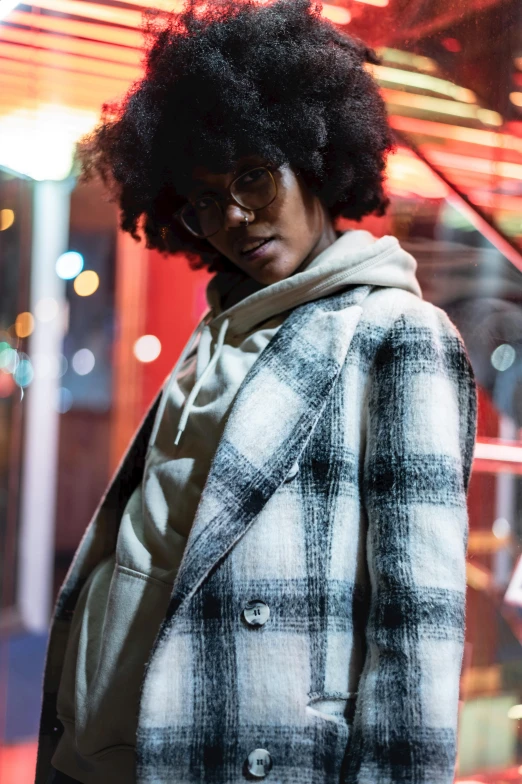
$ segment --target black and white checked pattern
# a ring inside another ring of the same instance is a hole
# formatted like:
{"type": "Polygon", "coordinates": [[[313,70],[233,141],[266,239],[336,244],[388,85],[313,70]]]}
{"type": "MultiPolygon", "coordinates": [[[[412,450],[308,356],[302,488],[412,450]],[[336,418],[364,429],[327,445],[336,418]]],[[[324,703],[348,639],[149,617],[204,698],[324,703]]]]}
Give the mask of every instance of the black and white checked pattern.
{"type": "MultiPolygon", "coordinates": [[[[466,496],[475,436],[476,397],[472,372],[458,333],[443,312],[402,290],[359,286],[294,309],[253,366],[237,396],[209,474],[166,615],[148,663],[142,688],[137,745],[137,783],[144,784],[239,784],[249,778],[245,760],[253,749],[268,749],[274,764],[265,781],[285,784],[451,784],[455,760],[458,688],[463,645],[465,604],[466,496]],[[270,608],[270,619],[257,629],[244,622],[243,609],[250,600],[264,601],[270,608]]],[[[60,595],[48,653],[37,780],[43,784],[52,754],[56,696],[70,621],[78,593],[96,563],[114,549],[122,508],[139,479],[155,412],[156,400],[86,533],[60,595]]]]}

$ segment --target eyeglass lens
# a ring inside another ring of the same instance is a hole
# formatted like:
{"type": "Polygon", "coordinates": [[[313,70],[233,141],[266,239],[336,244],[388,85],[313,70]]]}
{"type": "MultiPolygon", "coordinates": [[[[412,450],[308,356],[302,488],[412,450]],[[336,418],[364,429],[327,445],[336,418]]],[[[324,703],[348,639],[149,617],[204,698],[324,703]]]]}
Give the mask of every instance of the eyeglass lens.
{"type": "MultiPolygon", "coordinates": [[[[263,166],[249,171],[234,180],[230,188],[230,192],[235,201],[241,206],[250,210],[262,209],[273,201],[276,195],[276,186],[275,181],[270,171],[263,166]]],[[[218,201],[213,196],[202,196],[192,204],[187,204],[181,212],[182,219],[188,229],[193,233],[201,237],[208,237],[218,232],[223,224],[223,211],[218,201]]]]}

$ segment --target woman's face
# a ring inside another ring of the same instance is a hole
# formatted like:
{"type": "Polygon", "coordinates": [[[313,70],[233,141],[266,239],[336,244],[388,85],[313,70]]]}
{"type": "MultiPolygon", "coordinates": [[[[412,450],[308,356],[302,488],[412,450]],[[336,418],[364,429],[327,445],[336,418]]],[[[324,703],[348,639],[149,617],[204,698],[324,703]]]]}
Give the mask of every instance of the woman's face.
{"type": "Polygon", "coordinates": [[[268,285],[287,278],[314,258],[337,239],[330,219],[320,200],[307,187],[300,176],[296,175],[288,165],[272,171],[277,187],[277,196],[267,207],[254,211],[238,206],[228,194],[227,188],[236,177],[249,170],[267,162],[256,156],[240,159],[233,172],[225,174],[216,174],[203,167],[196,167],[192,174],[193,186],[189,194],[191,202],[205,194],[217,196],[223,207],[224,215],[221,229],[206,240],[235,265],[261,284],[268,285]],[[254,248],[262,240],[261,246],[254,248]],[[248,226],[244,221],[248,217],[248,226]]]}

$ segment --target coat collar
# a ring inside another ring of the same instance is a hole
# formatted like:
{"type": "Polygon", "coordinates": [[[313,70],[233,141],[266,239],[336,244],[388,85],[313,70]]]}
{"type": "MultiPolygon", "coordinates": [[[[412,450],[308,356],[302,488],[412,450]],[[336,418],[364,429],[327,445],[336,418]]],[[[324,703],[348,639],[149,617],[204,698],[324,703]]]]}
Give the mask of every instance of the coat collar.
{"type": "Polygon", "coordinates": [[[362,311],[362,303],[370,291],[370,286],[360,286],[306,304],[293,311],[253,365],[240,387],[209,472],[173,589],[167,618],[167,622],[194,593],[216,565],[244,534],[284,479],[303,449],[326,404],[343,364],[362,311]]]}

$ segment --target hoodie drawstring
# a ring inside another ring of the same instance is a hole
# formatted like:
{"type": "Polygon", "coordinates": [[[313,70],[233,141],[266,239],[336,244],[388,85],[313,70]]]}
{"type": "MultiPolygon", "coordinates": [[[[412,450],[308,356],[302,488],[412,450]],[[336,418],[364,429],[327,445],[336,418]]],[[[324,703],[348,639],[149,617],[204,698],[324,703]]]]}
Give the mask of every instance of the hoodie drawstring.
{"type": "Polygon", "coordinates": [[[200,377],[195,383],[185,402],[179,423],[174,445],[178,446],[182,434],[185,429],[194,402],[206,378],[213,370],[220,356],[230,321],[229,319],[224,319],[219,330],[214,351],[211,358],[200,377]]]}

